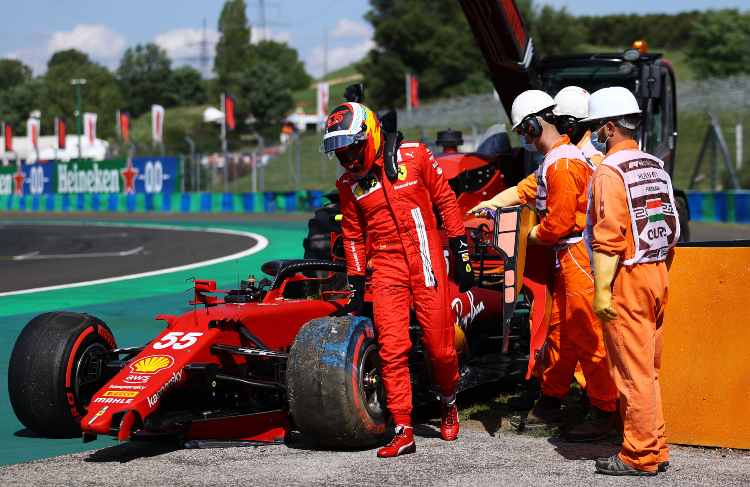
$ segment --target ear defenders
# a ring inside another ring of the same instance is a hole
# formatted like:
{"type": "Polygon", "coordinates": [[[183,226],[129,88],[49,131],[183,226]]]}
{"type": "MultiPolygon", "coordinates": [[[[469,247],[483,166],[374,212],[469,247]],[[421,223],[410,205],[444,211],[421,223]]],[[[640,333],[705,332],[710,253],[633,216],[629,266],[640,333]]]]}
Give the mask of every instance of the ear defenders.
{"type": "Polygon", "coordinates": [[[521,123],[518,128],[520,134],[529,138],[536,138],[540,136],[542,132],[542,128],[541,125],[537,119],[537,114],[532,114],[534,115],[527,116],[521,123]]]}
{"type": "Polygon", "coordinates": [[[543,129],[537,117],[540,117],[547,122],[554,125],[555,118],[552,112],[545,112],[543,113],[538,113],[527,116],[521,123],[518,128],[520,134],[530,138],[536,138],[541,136],[543,129]]]}
{"type": "Polygon", "coordinates": [[[560,134],[565,134],[571,136],[577,127],[577,120],[573,117],[565,115],[560,116],[556,116],[554,124],[560,134]]]}

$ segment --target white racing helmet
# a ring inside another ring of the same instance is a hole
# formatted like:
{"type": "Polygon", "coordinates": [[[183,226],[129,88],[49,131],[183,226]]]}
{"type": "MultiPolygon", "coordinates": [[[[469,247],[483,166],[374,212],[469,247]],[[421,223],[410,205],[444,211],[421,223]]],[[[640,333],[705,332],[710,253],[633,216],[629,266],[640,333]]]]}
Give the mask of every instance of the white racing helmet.
{"type": "Polygon", "coordinates": [[[514,130],[530,115],[537,114],[547,109],[555,107],[555,102],[551,96],[543,91],[539,90],[527,90],[518,95],[513,102],[511,112],[512,130],[514,130]]]}

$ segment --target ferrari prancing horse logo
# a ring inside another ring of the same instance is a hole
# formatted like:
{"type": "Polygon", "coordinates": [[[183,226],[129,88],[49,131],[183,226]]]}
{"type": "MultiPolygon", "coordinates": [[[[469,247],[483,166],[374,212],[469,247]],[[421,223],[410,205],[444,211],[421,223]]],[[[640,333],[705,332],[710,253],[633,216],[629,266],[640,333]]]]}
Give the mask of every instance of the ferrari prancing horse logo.
{"type": "Polygon", "coordinates": [[[397,176],[399,181],[404,181],[407,177],[407,169],[405,164],[399,164],[397,172],[397,176]]]}

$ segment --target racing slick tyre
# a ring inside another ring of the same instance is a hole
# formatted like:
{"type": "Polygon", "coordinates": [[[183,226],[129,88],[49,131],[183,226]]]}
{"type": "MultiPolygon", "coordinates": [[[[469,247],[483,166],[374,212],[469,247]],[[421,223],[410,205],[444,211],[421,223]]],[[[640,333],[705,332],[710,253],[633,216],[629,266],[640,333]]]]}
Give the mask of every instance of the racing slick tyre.
{"type": "Polygon", "coordinates": [[[378,352],[372,323],[368,318],[355,316],[321,318],[310,321],[300,329],[290,350],[287,371],[287,382],[290,413],[298,430],[305,436],[315,440],[324,446],[343,448],[365,448],[379,443],[384,435],[386,424],[386,413],[383,388],[380,378],[378,352]]]}
{"type": "Polygon", "coordinates": [[[51,437],[69,437],[80,435],[80,422],[92,397],[109,378],[103,370],[101,358],[102,353],[114,349],[116,344],[110,329],[99,319],[91,315],[69,312],[49,312],[35,317],[24,328],[15,343],[8,366],[8,386],[11,405],[18,419],[29,429],[38,434],[51,437]]]}

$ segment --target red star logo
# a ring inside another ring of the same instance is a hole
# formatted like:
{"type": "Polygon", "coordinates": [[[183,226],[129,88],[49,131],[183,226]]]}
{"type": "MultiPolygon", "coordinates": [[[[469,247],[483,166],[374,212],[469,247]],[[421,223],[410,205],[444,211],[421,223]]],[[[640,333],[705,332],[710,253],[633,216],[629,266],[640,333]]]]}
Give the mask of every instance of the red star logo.
{"type": "Polygon", "coordinates": [[[120,171],[124,180],[126,193],[135,193],[135,179],[140,170],[133,167],[131,159],[128,159],[126,168],[120,171]]]}
{"type": "Polygon", "coordinates": [[[19,163],[18,168],[17,166],[17,171],[13,177],[15,182],[14,194],[19,195],[23,195],[23,185],[26,177],[22,171],[19,163]]]}

